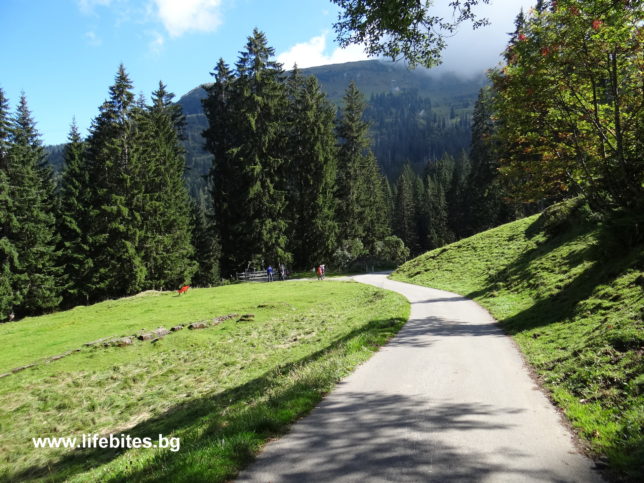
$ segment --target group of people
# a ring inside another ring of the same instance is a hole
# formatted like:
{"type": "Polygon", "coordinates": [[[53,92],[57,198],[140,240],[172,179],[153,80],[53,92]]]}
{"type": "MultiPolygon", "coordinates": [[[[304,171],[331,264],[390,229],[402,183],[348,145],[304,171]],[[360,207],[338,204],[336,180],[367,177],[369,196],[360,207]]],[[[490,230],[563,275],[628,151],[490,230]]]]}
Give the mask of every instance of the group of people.
{"type": "MultiPolygon", "coordinates": [[[[281,281],[283,281],[287,279],[288,273],[286,268],[284,264],[280,264],[278,269],[279,279],[281,281]]],[[[274,280],[274,269],[270,264],[267,268],[267,281],[269,282],[273,282],[274,280]]]]}
{"type": "MultiPolygon", "coordinates": [[[[318,280],[323,280],[325,277],[325,273],[326,269],[324,264],[319,264],[314,267],[314,270],[317,276],[318,280]]],[[[282,281],[287,280],[288,272],[284,264],[280,264],[278,270],[279,280],[282,281]]],[[[267,277],[267,282],[273,282],[275,275],[275,270],[272,265],[268,265],[266,269],[267,277]]]]}

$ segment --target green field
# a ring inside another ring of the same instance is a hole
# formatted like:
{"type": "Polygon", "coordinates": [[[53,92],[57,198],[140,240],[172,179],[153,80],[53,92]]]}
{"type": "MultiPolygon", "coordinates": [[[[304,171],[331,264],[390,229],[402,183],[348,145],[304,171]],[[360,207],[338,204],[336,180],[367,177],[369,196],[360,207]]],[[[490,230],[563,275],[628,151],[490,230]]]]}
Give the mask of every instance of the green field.
{"type": "Polygon", "coordinates": [[[264,442],[285,432],[290,423],[310,410],[333,385],[397,332],[408,318],[409,304],[399,295],[355,283],[326,281],[233,285],[210,289],[195,289],[180,297],[173,293],[151,293],[2,325],[0,335],[5,349],[0,354],[0,373],[40,360],[36,366],[0,379],[0,481],[33,479],[85,481],[112,480],[227,481],[254,456],[264,442]],[[34,449],[31,437],[78,436],[89,433],[116,434],[156,438],[157,434],[182,438],[179,452],[158,449],[92,450],[34,449]],[[127,347],[83,347],[84,343],[106,337],[131,335],[142,331],[205,320],[234,313],[253,315],[244,319],[237,316],[206,329],[173,332],[157,342],[137,341],[127,347]],[[47,364],[42,359],[78,348],[82,351],[47,364]]]}
{"type": "Polygon", "coordinates": [[[512,334],[550,392],[553,399],[563,410],[595,456],[605,456],[617,474],[635,479],[642,476],[644,456],[644,322],[644,251],[641,245],[629,249],[621,247],[619,236],[584,221],[584,208],[568,204],[554,207],[542,215],[517,221],[427,253],[405,264],[394,273],[392,278],[455,292],[477,300],[499,321],[506,332],[512,334]]]}

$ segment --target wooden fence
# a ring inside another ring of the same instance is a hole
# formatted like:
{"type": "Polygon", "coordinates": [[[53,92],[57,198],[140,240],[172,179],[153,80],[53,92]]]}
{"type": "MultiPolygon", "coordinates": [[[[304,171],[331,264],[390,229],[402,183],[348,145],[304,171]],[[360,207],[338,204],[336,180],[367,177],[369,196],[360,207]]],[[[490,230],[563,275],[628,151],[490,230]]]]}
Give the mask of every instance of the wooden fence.
{"type": "Polygon", "coordinates": [[[264,282],[268,281],[267,273],[265,270],[259,271],[249,271],[251,270],[243,272],[237,273],[237,279],[241,281],[249,281],[264,282]]]}

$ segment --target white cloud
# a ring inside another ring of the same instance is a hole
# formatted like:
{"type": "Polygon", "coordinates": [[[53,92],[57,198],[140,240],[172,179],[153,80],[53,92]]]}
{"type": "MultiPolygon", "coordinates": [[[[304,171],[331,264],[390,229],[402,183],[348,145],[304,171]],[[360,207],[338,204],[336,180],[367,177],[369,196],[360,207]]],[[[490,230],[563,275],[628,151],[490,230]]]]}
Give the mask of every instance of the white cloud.
{"type": "Polygon", "coordinates": [[[109,6],[112,0],[78,0],[78,4],[80,9],[83,13],[88,14],[93,13],[95,6],[109,6]]]}
{"type": "Polygon", "coordinates": [[[85,36],[90,46],[100,46],[102,43],[102,39],[98,37],[98,35],[93,31],[89,31],[85,33],[85,36]]]}
{"type": "Polygon", "coordinates": [[[301,68],[323,65],[349,62],[363,60],[368,58],[361,46],[357,45],[351,45],[345,49],[335,48],[329,56],[325,54],[328,33],[326,32],[321,35],[312,38],[306,42],[296,44],[286,51],[277,56],[277,60],[283,64],[286,69],[290,69],[295,62],[301,68]]]}
{"type": "Polygon", "coordinates": [[[171,37],[178,37],[190,30],[208,32],[213,31],[222,23],[220,9],[222,0],[154,0],[157,10],[158,15],[165,28],[171,37]]]}
{"type": "Polygon", "coordinates": [[[148,44],[149,51],[154,55],[158,55],[162,52],[165,41],[165,39],[163,35],[156,31],[147,31],[147,35],[151,37],[151,39],[148,44]]]}

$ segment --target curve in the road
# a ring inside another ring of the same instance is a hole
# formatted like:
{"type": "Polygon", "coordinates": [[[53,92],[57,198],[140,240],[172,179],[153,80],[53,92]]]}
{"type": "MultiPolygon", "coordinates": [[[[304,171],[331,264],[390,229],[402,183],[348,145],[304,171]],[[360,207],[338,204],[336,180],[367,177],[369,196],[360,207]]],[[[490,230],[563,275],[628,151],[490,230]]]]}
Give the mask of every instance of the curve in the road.
{"type": "Polygon", "coordinates": [[[590,460],[578,453],[556,410],[532,380],[516,347],[499,329],[489,314],[474,302],[456,294],[389,280],[382,274],[355,276],[357,281],[404,294],[412,304],[410,320],[394,339],[348,377],[307,416],[295,424],[288,435],[267,445],[254,464],[239,475],[238,481],[285,482],[387,481],[584,482],[601,481],[590,460]]]}

